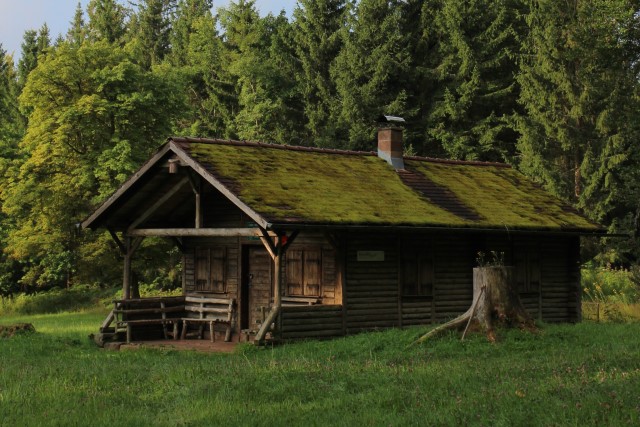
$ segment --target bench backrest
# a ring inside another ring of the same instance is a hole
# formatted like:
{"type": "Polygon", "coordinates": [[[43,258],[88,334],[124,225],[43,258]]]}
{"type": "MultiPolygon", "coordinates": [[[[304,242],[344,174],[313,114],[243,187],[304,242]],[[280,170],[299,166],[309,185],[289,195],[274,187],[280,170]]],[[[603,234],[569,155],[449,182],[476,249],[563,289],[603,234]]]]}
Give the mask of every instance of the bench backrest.
{"type": "Polygon", "coordinates": [[[231,298],[224,298],[196,295],[187,295],[185,298],[185,310],[188,317],[199,319],[215,319],[226,322],[231,322],[232,320],[235,308],[235,299],[231,298]]]}
{"type": "Polygon", "coordinates": [[[156,319],[179,318],[185,310],[184,297],[160,297],[158,298],[145,298],[121,300],[114,300],[114,308],[113,312],[116,317],[123,320],[146,319],[156,319]]]}

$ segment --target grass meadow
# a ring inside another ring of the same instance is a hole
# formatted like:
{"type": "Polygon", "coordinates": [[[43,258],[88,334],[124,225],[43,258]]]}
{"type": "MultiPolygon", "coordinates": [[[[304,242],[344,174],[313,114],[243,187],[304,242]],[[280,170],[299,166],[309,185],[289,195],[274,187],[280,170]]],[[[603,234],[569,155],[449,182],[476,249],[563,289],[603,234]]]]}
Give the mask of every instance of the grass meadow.
{"type": "Polygon", "coordinates": [[[260,349],[244,344],[231,354],[208,354],[185,351],[144,349],[117,352],[99,349],[86,336],[95,331],[105,315],[103,309],[54,314],[1,316],[0,323],[33,322],[37,333],[0,339],[0,426],[76,425],[109,426],[293,425],[318,426],[474,425],[495,426],[541,426],[640,425],[640,323],[605,323],[587,322],[576,325],[544,325],[541,333],[534,335],[516,330],[504,333],[498,344],[490,344],[481,336],[473,336],[462,343],[454,333],[419,346],[406,347],[425,330],[421,328],[366,333],[330,341],[311,341],[260,349]]]}

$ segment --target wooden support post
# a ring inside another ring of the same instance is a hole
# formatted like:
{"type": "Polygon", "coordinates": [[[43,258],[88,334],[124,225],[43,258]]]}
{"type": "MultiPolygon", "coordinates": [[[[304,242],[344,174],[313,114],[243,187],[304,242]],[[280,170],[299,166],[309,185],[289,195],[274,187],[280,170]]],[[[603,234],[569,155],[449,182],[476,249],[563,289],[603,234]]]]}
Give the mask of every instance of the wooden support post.
{"type": "Polygon", "coordinates": [[[125,248],[124,258],[123,279],[123,299],[128,299],[132,298],[131,288],[132,280],[132,258],[134,253],[140,245],[144,239],[144,237],[140,237],[133,239],[129,236],[125,236],[124,248],[125,248]]]}
{"type": "Polygon", "coordinates": [[[132,273],[131,264],[132,254],[133,254],[131,250],[132,246],[132,237],[125,237],[125,241],[124,245],[125,249],[124,259],[123,278],[123,299],[131,299],[131,279],[132,273]]]}

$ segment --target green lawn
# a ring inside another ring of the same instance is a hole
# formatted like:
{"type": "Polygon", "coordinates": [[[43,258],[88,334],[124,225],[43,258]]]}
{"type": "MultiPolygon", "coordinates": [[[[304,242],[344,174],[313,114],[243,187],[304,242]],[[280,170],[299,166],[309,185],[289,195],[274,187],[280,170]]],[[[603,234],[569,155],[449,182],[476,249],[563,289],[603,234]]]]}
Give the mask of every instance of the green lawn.
{"type": "Polygon", "coordinates": [[[89,425],[96,426],[151,425],[428,425],[552,426],[557,425],[640,425],[640,323],[546,326],[539,336],[512,330],[495,346],[478,335],[462,343],[453,334],[421,346],[405,348],[423,329],[395,330],[362,334],[338,340],[284,345],[274,349],[258,349],[243,344],[235,354],[207,354],[161,350],[107,351],[95,347],[87,337],[100,323],[105,313],[90,312],[0,318],[2,324],[26,321],[33,323],[38,333],[0,340],[0,425],[89,425]]]}

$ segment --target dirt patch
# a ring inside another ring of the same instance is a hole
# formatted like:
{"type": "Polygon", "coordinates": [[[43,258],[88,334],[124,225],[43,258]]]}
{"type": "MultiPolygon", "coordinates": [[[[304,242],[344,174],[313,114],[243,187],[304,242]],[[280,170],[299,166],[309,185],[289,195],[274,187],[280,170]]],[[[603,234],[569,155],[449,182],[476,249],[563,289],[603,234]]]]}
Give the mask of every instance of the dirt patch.
{"type": "Polygon", "coordinates": [[[156,341],[142,341],[128,344],[126,343],[116,343],[120,345],[115,345],[110,349],[129,350],[133,350],[143,348],[154,348],[168,350],[187,350],[210,353],[232,353],[239,342],[229,342],[217,341],[213,343],[207,340],[158,340],[156,341]]]}
{"type": "Polygon", "coordinates": [[[16,335],[21,334],[32,333],[36,331],[33,325],[29,323],[17,323],[19,324],[7,325],[0,325],[0,338],[10,338],[16,335]]]}

